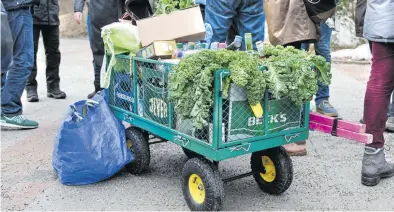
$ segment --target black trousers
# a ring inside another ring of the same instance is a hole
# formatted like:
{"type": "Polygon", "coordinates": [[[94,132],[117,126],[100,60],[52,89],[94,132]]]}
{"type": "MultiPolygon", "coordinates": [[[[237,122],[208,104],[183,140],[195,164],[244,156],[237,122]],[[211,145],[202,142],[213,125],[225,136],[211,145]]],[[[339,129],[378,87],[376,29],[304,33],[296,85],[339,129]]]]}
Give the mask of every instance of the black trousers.
{"type": "Polygon", "coordinates": [[[27,89],[36,89],[38,84],[36,80],[37,72],[37,55],[40,33],[42,33],[43,41],[45,50],[46,60],[46,73],[47,89],[50,90],[53,88],[59,87],[60,80],[59,73],[59,69],[61,58],[61,54],[59,50],[59,26],[39,25],[34,25],[33,28],[34,50],[34,66],[30,76],[28,79],[26,86],[27,89]]]}
{"type": "MultiPolygon", "coordinates": [[[[101,37],[101,28],[105,26],[114,22],[117,22],[119,18],[117,14],[117,10],[112,9],[111,11],[104,14],[105,15],[101,14],[101,8],[98,8],[100,11],[96,11],[95,5],[90,5],[89,11],[91,20],[92,34],[91,39],[91,47],[93,55],[94,61],[94,85],[96,89],[100,88],[100,73],[104,58],[105,52],[104,43],[101,37]]],[[[130,3],[128,6],[131,11],[140,19],[145,18],[149,16],[149,11],[150,7],[148,1],[144,3],[130,3]]]]}

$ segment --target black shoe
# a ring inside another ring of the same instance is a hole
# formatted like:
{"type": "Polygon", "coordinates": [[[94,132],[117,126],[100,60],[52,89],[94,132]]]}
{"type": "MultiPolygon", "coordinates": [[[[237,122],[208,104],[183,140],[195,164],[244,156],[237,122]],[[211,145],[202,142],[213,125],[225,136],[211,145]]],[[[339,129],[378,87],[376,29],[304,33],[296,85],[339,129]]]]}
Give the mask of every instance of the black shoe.
{"type": "Polygon", "coordinates": [[[365,147],[364,155],[362,165],[362,173],[361,182],[363,185],[370,186],[375,186],[379,183],[381,179],[385,178],[389,178],[394,176],[394,164],[390,163],[387,162],[385,158],[384,150],[383,148],[377,149],[369,147],[365,147]]]}
{"type": "Polygon", "coordinates": [[[99,91],[104,90],[102,88],[98,88],[96,87],[94,92],[93,92],[89,94],[88,95],[88,99],[90,99],[94,97],[99,91]]]}
{"type": "Polygon", "coordinates": [[[359,122],[362,124],[364,124],[364,119],[362,117],[362,120],[361,118],[359,122]]]}
{"type": "Polygon", "coordinates": [[[35,88],[26,88],[27,96],[27,101],[30,102],[38,102],[39,100],[37,92],[37,89],[35,88]]]}
{"type": "Polygon", "coordinates": [[[56,87],[48,88],[47,95],[47,97],[57,99],[65,99],[66,97],[66,93],[60,90],[60,89],[57,85],[56,87]]]}

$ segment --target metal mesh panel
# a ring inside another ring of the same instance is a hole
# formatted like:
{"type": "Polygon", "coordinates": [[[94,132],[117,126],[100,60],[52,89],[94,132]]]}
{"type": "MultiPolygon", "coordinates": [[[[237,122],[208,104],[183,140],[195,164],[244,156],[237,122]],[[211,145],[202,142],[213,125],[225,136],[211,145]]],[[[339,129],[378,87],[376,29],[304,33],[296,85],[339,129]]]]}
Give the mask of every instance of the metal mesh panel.
{"type": "Polygon", "coordinates": [[[136,67],[138,71],[139,80],[139,84],[141,88],[142,92],[140,92],[141,96],[139,97],[142,101],[138,104],[138,108],[142,111],[144,118],[151,120],[162,125],[169,126],[169,114],[170,116],[168,97],[168,74],[170,70],[171,66],[166,64],[158,63],[157,64],[139,61],[136,61],[136,67]]]}
{"type": "Polygon", "coordinates": [[[264,100],[261,101],[261,105],[263,110],[263,117],[259,118],[256,117],[247,99],[246,90],[233,84],[230,86],[229,97],[226,101],[223,101],[223,117],[225,140],[222,142],[231,142],[253,137],[262,136],[276,133],[295,128],[300,128],[302,124],[302,114],[303,106],[297,106],[287,98],[285,98],[278,100],[268,98],[268,105],[266,108],[264,100]]]}
{"type": "MultiPolygon", "coordinates": [[[[288,97],[278,100],[270,98],[268,91],[267,94],[268,102],[266,106],[263,98],[261,105],[264,112],[263,118],[256,118],[248,102],[245,89],[232,84],[229,91],[229,98],[223,99],[220,108],[222,119],[217,121],[219,126],[213,126],[213,115],[214,108],[212,108],[208,121],[208,125],[200,129],[196,129],[193,125],[192,120],[182,118],[176,114],[168,99],[168,91],[169,75],[172,71],[172,65],[158,61],[140,59],[136,58],[133,65],[128,57],[121,57],[117,56],[116,64],[111,74],[110,97],[110,104],[130,112],[132,112],[144,118],[176,130],[180,132],[194,137],[206,143],[213,143],[213,130],[221,131],[222,136],[219,142],[224,143],[236,142],[247,138],[264,136],[297,128],[304,127],[304,123],[305,115],[304,106],[298,106],[291,102],[288,97]],[[135,81],[136,88],[133,87],[133,77],[132,66],[137,74],[135,81]],[[134,108],[134,101],[137,101],[137,108],[134,108]]],[[[212,101],[218,102],[218,98],[212,101]]]]}
{"type": "Polygon", "coordinates": [[[132,73],[131,62],[129,58],[125,56],[116,58],[116,63],[111,72],[111,80],[109,90],[109,104],[118,107],[127,111],[133,112],[134,94],[131,73],[132,73]]]}

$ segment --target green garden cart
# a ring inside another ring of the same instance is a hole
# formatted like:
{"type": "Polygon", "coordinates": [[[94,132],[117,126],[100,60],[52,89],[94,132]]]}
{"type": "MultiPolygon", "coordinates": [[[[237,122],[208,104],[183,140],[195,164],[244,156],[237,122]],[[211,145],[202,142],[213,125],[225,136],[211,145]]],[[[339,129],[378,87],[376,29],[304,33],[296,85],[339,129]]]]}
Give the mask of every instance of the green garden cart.
{"type": "Polygon", "coordinates": [[[156,143],[169,141],[180,146],[189,159],[184,165],[182,172],[182,188],[185,201],[191,210],[220,210],[224,199],[224,183],[252,175],[260,189],[268,194],[277,195],[286,191],[292,183],[293,177],[293,168],[291,159],[281,146],[285,144],[307,140],[309,135],[309,125],[310,107],[309,103],[299,106],[294,104],[287,98],[279,99],[273,99],[267,91],[261,102],[264,112],[262,118],[256,118],[248,103],[245,90],[234,85],[230,85],[228,98],[224,98],[222,94],[223,88],[223,78],[231,74],[231,70],[218,70],[214,73],[213,104],[207,123],[203,128],[195,128],[192,121],[177,115],[174,109],[175,102],[169,101],[168,96],[169,75],[173,72],[173,64],[165,61],[144,59],[136,57],[131,58],[126,55],[117,55],[114,67],[108,72],[110,76],[109,97],[109,103],[116,117],[123,121],[128,122],[131,126],[126,131],[127,143],[136,159],[125,167],[131,174],[141,174],[148,169],[150,161],[150,153],[149,146],[156,143]],[[218,171],[219,161],[239,156],[251,153],[251,171],[242,175],[222,177],[218,171]],[[151,136],[162,139],[160,141],[150,141],[151,136]]]}

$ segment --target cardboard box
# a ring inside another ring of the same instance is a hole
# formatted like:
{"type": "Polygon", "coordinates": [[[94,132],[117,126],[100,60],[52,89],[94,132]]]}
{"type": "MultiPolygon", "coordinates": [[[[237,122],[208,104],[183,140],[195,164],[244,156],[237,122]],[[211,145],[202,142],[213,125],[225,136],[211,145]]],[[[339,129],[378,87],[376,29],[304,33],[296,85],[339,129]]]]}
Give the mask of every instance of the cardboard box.
{"type": "Polygon", "coordinates": [[[148,59],[171,59],[176,49],[176,43],[173,39],[172,41],[155,41],[146,47],[140,50],[137,54],[138,57],[140,57],[148,59]]]}
{"type": "Polygon", "coordinates": [[[199,5],[188,9],[176,11],[166,15],[159,15],[159,16],[142,19],[137,21],[137,25],[140,39],[143,46],[146,46],[157,40],[176,40],[176,42],[194,42],[199,41],[205,39],[205,28],[199,5]]]}

